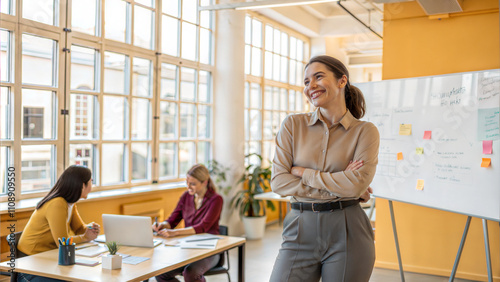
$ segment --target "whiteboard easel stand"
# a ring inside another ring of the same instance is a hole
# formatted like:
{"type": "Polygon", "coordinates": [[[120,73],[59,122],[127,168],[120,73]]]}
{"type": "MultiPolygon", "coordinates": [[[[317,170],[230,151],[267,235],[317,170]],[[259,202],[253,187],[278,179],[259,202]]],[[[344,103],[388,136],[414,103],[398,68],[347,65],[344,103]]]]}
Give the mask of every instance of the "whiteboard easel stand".
{"type": "MultiPolygon", "coordinates": [[[[491,258],[489,244],[489,236],[487,224],[487,219],[482,218],[483,229],[485,249],[487,268],[488,278],[488,282],[492,282],[493,278],[491,264],[491,258]]],[[[457,255],[455,261],[449,281],[450,282],[454,281],[454,280],[458,265],[465,242],[469,228],[472,216],[468,216],[464,230],[464,231],[457,255]]]]}
{"type": "Polygon", "coordinates": [[[389,205],[391,218],[394,236],[396,247],[397,254],[399,266],[401,281],[404,282],[405,280],[404,276],[404,272],[402,263],[400,250],[398,238],[397,233],[396,225],[393,207],[393,203],[392,200],[389,200],[389,205]]]}

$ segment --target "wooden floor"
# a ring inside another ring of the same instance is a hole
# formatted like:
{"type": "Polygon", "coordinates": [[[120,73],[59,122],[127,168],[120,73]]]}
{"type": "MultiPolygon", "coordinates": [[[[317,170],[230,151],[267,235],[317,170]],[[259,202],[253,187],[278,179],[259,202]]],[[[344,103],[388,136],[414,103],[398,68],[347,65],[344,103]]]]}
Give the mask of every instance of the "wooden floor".
{"type": "MultiPolygon", "coordinates": [[[[247,241],[246,248],[246,282],[264,282],[269,281],[270,274],[281,243],[281,235],[282,227],[277,224],[267,226],[264,240],[247,241]]],[[[370,281],[373,282],[396,282],[401,281],[399,271],[375,268],[370,281]]],[[[410,282],[443,282],[448,281],[449,277],[427,275],[405,272],[405,281],[410,282]]],[[[232,281],[237,281],[237,251],[235,250],[230,252],[231,264],[230,268],[232,281]]],[[[207,282],[227,282],[227,276],[223,275],[212,276],[206,277],[207,282]]],[[[472,280],[455,279],[455,282],[467,282],[472,280]]]]}

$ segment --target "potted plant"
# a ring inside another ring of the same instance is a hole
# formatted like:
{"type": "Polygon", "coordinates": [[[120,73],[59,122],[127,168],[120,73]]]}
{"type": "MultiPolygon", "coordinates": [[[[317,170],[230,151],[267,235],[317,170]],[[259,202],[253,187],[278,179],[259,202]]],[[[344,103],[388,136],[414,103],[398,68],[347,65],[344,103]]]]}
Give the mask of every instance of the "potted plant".
{"type": "Polygon", "coordinates": [[[122,264],[122,259],[121,255],[118,255],[117,252],[119,248],[119,245],[114,241],[109,241],[111,242],[106,242],[106,247],[108,248],[109,254],[102,257],[102,268],[105,269],[120,269],[122,264]]]}
{"type": "Polygon", "coordinates": [[[275,207],[272,201],[255,199],[256,195],[269,191],[270,191],[271,167],[261,167],[262,160],[262,156],[253,153],[245,156],[245,158],[249,160],[252,156],[258,158],[259,160],[258,164],[250,164],[245,167],[245,172],[239,180],[238,184],[243,182],[244,186],[243,190],[237,192],[233,197],[230,202],[231,207],[238,210],[243,222],[247,238],[250,239],[260,239],[263,237],[266,223],[266,207],[274,211],[275,207]]]}

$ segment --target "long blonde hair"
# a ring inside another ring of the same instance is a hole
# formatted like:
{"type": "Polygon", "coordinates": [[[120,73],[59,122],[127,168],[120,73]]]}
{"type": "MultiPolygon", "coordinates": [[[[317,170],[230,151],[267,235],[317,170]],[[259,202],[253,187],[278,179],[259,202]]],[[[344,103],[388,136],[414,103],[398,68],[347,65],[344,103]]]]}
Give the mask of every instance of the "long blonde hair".
{"type": "Polygon", "coordinates": [[[193,177],[198,180],[198,181],[203,182],[207,180],[207,189],[210,189],[216,193],[217,189],[210,176],[210,174],[207,168],[202,164],[197,164],[192,167],[191,167],[187,173],[189,176],[193,177]]]}

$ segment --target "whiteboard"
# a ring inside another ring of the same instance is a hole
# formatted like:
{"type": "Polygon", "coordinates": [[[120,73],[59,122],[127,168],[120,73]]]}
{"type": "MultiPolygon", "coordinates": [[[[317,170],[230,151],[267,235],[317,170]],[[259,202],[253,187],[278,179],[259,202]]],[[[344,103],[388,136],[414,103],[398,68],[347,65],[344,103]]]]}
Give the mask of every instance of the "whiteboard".
{"type": "Polygon", "coordinates": [[[377,169],[371,186],[374,190],[374,196],[473,216],[493,220],[500,221],[500,134],[499,130],[500,88],[500,69],[437,76],[390,80],[357,84],[365,96],[367,112],[363,120],[369,121],[376,125],[380,133],[380,146],[377,169]],[[483,140],[492,140],[492,154],[483,154],[483,140]],[[400,124],[411,125],[411,135],[401,135],[400,124]],[[481,167],[482,158],[491,158],[491,164],[488,168],[481,167]],[[424,131],[431,131],[431,139],[424,139],[424,131]],[[421,191],[417,186],[419,179],[423,186],[421,191]],[[398,160],[398,153],[402,153],[404,159],[398,160]]]}

